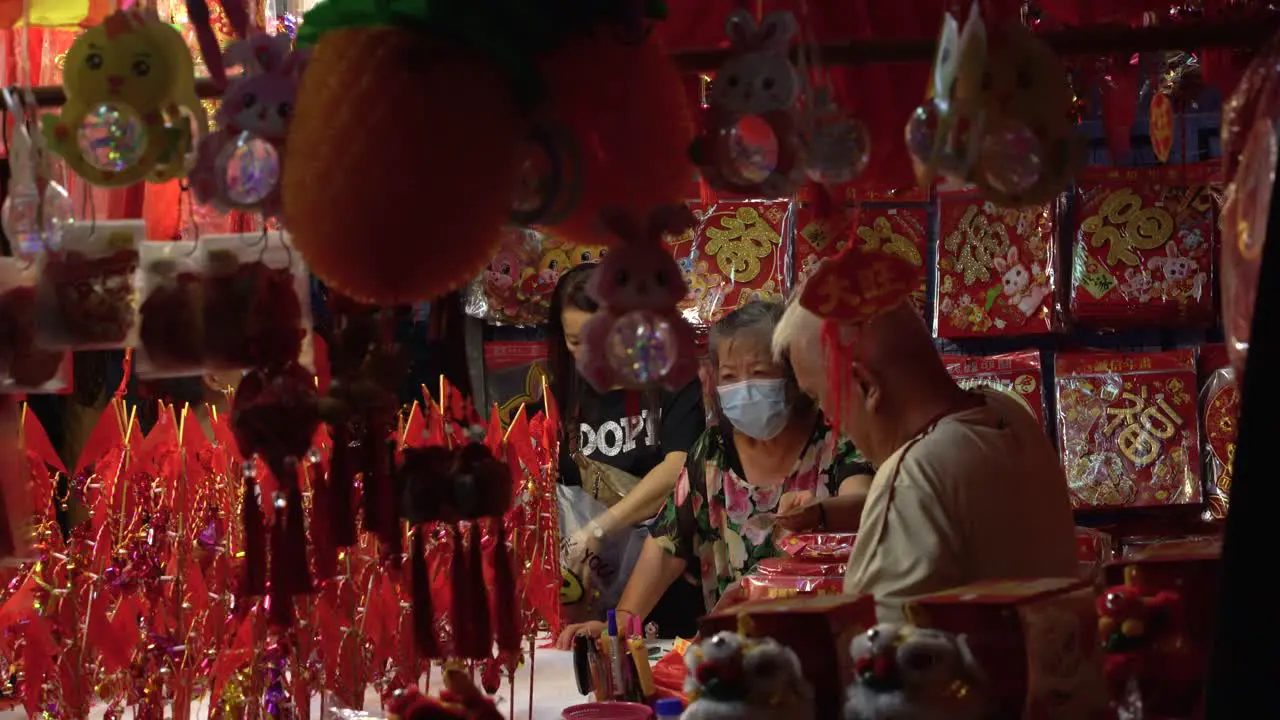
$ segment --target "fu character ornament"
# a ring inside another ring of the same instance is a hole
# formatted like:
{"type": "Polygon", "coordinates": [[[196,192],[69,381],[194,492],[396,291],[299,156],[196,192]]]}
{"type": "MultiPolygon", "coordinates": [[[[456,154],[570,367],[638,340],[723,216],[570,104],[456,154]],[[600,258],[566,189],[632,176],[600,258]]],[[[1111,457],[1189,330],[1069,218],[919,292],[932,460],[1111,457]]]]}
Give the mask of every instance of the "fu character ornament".
{"type": "Polygon", "coordinates": [[[726,29],[731,40],[730,57],[717,72],[710,93],[703,134],[691,145],[690,154],[705,179],[714,189],[757,198],[789,197],[804,180],[806,167],[805,152],[797,119],[797,102],[802,81],[787,54],[790,41],[797,28],[794,16],[787,12],[770,13],[758,27],[750,12],[738,9],[729,16],[726,29]],[[761,136],[757,148],[750,148],[749,136],[761,136]]]}
{"type": "Polygon", "coordinates": [[[82,33],[68,50],[64,71],[64,88],[67,99],[60,113],[44,116],[42,129],[49,149],[63,158],[76,175],[97,186],[122,187],[142,181],[163,182],[186,175],[187,157],[208,120],[196,94],[193,61],[180,33],[149,10],[123,10],[110,15],[103,23],[82,33]]]}
{"type": "Polygon", "coordinates": [[[696,219],[686,205],[657,208],[650,216],[647,225],[624,212],[605,212],[602,222],[621,242],[606,255],[588,283],[588,292],[601,308],[583,327],[579,369],[590,384],[602,393],[616,388],[639,391],[662,387],[675,390],[690,382],[697,374],[695,336],[692,328],[676,308],[688,291],[677,261],[664,249],[663,234],[680,234],[694,226],[696,219]]]}
{"type": "Polygon", "coordinates": [[[300,78],[305,65],[306,51],[291,51],[291,40],[285,35],[259,35],[237,43],[227,50],[224,60],[226,65],[244,67],[244,74],[229,86],[217,114],[218,131],[205,137],[199,144],[196,165],[191,174],[191,187],[197,201],[224,211],[236,210],[261,212],[265,217],[278,217],[281,210],[280,182],[285,154],[285,141],[300,78]]]}
{"type": "Polygon", "coordinates": [[[843,720],[977,720],[984,717],[984,706],[980,699],[982,673],[968,648],[965,638],[940,631],[893,624],[880,624],[853,639],[850,649],[856,679],[849,689],[843,720]]]}

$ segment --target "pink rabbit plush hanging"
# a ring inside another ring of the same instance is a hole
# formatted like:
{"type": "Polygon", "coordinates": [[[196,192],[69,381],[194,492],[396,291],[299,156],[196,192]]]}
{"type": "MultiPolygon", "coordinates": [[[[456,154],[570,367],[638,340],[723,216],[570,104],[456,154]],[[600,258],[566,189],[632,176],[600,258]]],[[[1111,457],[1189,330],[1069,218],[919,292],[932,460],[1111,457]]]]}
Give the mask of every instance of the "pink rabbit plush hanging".
{"type": "Polygon", "coordinates": [[[593,274],[587,289],[600,308],[583,328],[579,368],[586,380],[601,393],[612,389],[645,390],[660,387],[676,390],[694,379],[697,373],[695,333],[676,307],[688,291],[678,263],[664,248],[663,234],[680,234],[697,224],[693,213],[683,204],[654,209],[646,222],[618,210],[601,213],[604,226],[620,239],[593,274]]]}
{"type": "Polygon", "coordinates": [[[278,217],[281,209],[279,180],[282,176],[285,157],[285,141],[300,78],[307,59],[306,51],[292,51],[289,36],[260,34],[235,43],[227,49],[223,59],[227,67],[243,67],[243,74],[228,86],[216,117],[220,129],[204,137],[198,148],[196,165],[190,174],[191,189],[197,201],[223,211],[236,210],[258,211],[267,217],[278,217]]]}

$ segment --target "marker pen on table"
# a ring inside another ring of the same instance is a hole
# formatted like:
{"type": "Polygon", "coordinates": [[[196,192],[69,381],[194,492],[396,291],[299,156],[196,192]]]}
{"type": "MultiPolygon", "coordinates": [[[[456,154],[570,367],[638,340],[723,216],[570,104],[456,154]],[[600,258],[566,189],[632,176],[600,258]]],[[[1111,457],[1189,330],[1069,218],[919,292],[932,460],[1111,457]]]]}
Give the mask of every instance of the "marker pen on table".
{"type": "Polygon", "coordinates": [[[648,656],[648,650],[644,639],[638,636],[634,636],[629,639],[630,654],[634,664],[637,678],[643,698],[652,698],[655,693],[655,688],[648,656]]]}
{"type": "Polygon", "coordinates": [[[616,611],[610,608],[607,613],[607,627],[609,643],[608,658],[611,664],[613,674],[615,694],[623,691],[622,655],[625,651],[619,638],[616,611]]]}

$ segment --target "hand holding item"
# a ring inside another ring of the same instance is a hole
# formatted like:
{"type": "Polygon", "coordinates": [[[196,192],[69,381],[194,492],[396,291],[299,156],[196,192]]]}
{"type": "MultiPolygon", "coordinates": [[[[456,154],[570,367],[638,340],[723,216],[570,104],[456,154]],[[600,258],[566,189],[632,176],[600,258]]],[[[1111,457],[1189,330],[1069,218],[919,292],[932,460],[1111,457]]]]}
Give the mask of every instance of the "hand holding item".
{"type": "Polygon", "coordinates": [[[783,494],[780,499],[776,511],[779,516],[787,515],[796,511],[812,503],[816,496],[812,491],[791,491],[783,494]]]}
{"type": "Polygon", "coordinates": [[[825,519],[821,501],[811,498],[802,504],[784,512],[781,503],[779,507],[780,511],[776,521],[779,526],[791,532],[795,532],[824,529],[825,519]]]}
{"type": "Polygon", "coordinates": [[[606,627],[605,623],[601,621],[589,621],[566,626],[562,631],[555,645],[556,649],[563,650],[572,650],[575,638],[580,635],[595,638],[604,634],[606,627]]]}

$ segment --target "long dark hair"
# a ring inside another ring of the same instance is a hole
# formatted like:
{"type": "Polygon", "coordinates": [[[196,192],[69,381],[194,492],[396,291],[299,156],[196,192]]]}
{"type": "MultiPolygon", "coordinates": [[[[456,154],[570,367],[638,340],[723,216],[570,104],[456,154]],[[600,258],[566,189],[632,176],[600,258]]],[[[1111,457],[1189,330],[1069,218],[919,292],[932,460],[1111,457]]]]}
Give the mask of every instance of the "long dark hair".
{"type": "Polygon", "coordinates": [[[577,422],[579,395],[582,383],[573,358],[566,345],[562,315],[564,310],[572,308],[590,313],[596,312],[599,306],[587,291],[587,285],[597,265],[591,263],[577,265],[561,275],[550,303],[546,337],[548,352],[549,385],[560,410],[563,427],[569,427],[577,422]]]}

